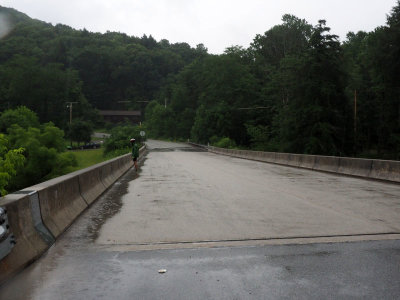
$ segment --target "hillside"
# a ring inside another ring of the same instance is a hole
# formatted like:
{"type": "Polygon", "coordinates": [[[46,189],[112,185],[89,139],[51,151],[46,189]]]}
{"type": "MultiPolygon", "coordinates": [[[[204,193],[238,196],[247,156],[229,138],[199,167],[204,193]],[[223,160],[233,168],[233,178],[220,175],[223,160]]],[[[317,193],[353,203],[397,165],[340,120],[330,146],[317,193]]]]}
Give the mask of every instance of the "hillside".
{"type": "Polygon", "coordinates": [[[4,18],[9,22],[11,26],[15,26],[17,23],[21,22],[25,22],[34,21],[30,17],[25,14],[18,11],[12,8],[9,8],[0,6],[0,13],[2,16],[2,18],[4,18]]]}
{"type": "Polygon", "coordinates": [[[9,33],[0,42],[0,53],[1,99],[0,110],[25,104],[39,114],[41,121],[51,120],[62,126],[65,122],[64,111],[60,110],[61,106],[65,107],[64,103],[71,101],[81,101],[84,97],[92,107],[100,109],[114,109],[124,107],[119,101],[131,101],[130,108],[140,108],[139,101],[147,101],[153,99],[169,76],[178,73],[183,67],[199,57],[206,54],[206,49],[200,45],[196,50],[185,43],[170,44],[167,40],[157,41],[150,36],[137,37],[115,32],[108,32],[104,34],[88,32],[87,30],[77,30],[61,24],[53,25],[33,19],[13,9],[0,7],[0,11],[3,17],[11,26],[9,33]]]}
{"type": "Polygon", "coordinates": [[[386,24],[371,32],[349,32],[345,42],[340,43],[337,36],[331,32],[327,21],[321,20],[315,25],[293,15],[284,15],[281,23],[256,36],[248,49],[238,46],[228,47],[223,55],[210,55],[202,43],[193,49],[186,43],[171,44],[166,40],[157,41],[151,36],[136,37],[117,32],[93,33],[86,30],[77,30],[61,24],[53,25],[32,19],[14,10],[1,8],[14,23],[13,29],[0,43],[0,110],[25,105],[37,113],[41,122],[52,121],[65,129],[69,118],[66,102],[79,102],[74,107],[74,118],[97,122],[96,109],[111,109],[124,108],[145,110],[145,120],[149,135],[158,138],[186,139],[228,147],[240,147],[267,151],[396,159],[400,159],[400,1],[396,5],[388,15],[386,24]]]}

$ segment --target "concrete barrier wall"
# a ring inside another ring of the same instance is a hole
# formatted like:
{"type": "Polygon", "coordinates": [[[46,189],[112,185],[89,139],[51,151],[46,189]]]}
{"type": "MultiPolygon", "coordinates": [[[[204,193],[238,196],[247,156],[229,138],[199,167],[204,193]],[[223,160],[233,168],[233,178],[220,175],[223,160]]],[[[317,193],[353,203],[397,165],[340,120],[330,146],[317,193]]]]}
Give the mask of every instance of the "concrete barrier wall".
{"type": "Polygon", "coordinates": [[[25,194],[10,194],[0,200],[0,206],[6,208],[11,232],[15,236],[16,244],[9,254],[5,258],[0,261],[0,283],[4,281],[21,269],[21,267],[31,262],[40,256],[48,248],[48,244],[44,241],[35,229],[31,211],[31,204],[29,195],[25,194]]]}
{"type": "MultiPolygon", "coordinates": [[[[87,207],[97,199],[108,187],[134,165],[130,153],[117,158],[35,185],[18,192],[0,198],[0,207],[5,207],[8,212],[8,218],[10,225],[10,230],[15,237],[17,243],[10,253],[0,261],[0,284],[44,253],[57,237],[61,235],[87,207]],[[32,201],[32,193],[36,196],[32,201]]],[[[145,153],[145,147],[141,147],[139,154],[142,158],[145,153]]]]}
{"type": "Polygon", "coordinates": [[[77,174],[80,188],[80,192],[83,198],[89,205],[92,203],[105,191],[106,187],[101,180],[102,176],[102,170],[101,166],[96,165],[81,171],[77,174]]]}
{"type": "Polygon", "coordinates": [[[105,187],[107,188],[112,185],[115,181],[131,167],[133,166],[133,162],[131,154],[127,154],[122,156],[108,161],[98,165],[101,170],[101,180],[105,187]]]}
{"type": "Polygon", "coordinates": [[[207,150],[207,146],[205,145],[198,144],[190,142],[187,142],[189,145],[200,148],[207,150]]]}
{"type": "Polygon", "coordinates": [[[41,215],[44,223],[51,232],[56,238],[68,228],[78,215],[80,215],[88,206],[88,205],[80,193],[79,178],[75,173],[70,173],[72,174],[59,177],[25,189],[26,190],[33,190],[38,192],[40,205],[41,215]]]}
{"type": "Polygon", "coordinates": [[[295,154],[289,154],[287,164],[291,166],[297,167],[301,167],[300,166],[303,160],[303,155],[295,154]]]}
{"type": "Polygon", "coordinates": [[[289,154],[287,153],[276,153],[275,155],[275,159],[274,163],[278,164],[287,165],[289,160],[289,154]]]}
{"type": "Polygon", "coordinates": [[[124,157],[118,161],[119,163],[119,169],[124,173],[128,170],[133,166],[133,160],[131,156],[132,155],[129,155],[124,157]]]}
{"type": "Polygon", "coordinates": [[[349,175],[364,177],[370,177],[373,160],[371,159],[367,159],[347,158],[343,158],[341,157],[340,159],[338,171],[339,173],[349,175]]]}
{"type": "Polygon", "coordinates": [[[261,160],[263,161],[272,163],[276,161],[275,160],[276,153],[272,152],[265,152],[259,151],[260,154],[258,155],[262,158],[261,160]]]}
{"type": "Polygon", "coordinates": [[[314,169],[316,158],[316,156],[314,155],[302,155],[302,158],[299,167],[302,168],[310,169],[314,169]]]}
{"type": "Polygon", "coordinates": [[[369,176],[371,178],[383,180],[387,180],[391,181],[400,182],[400,161],[395,161],[377,160],[373,160],[371,168],[371,172],[369,176]]]}
{"type": "Polygon", "coordinates": [[[341,157],[328,156],[308,155],[270,152],[261,152],[257,151],[225,149],[208,146],[209,153],[210,152],[227,155],[235,157],[248,159],[284,165],[320,171],[353,176],[371,179],[374,179],[400,183],[400,161],[377,160],[341,157]]]}
{"type": "Polygon", "coordinates": [[[338,173],[339,167],[339,157],[327,156],[315,156],[315,162],[313,170],[329,172],[338,173]]]}
{"type": "Polygon", "coordinates": [[[116,178],[114,175],[112,165],[112,163],[107,163],[109,164],[103,164],[100,166],[101,172],[101,181],[105,187],[106,188],[107,188],[113,184],[114,181],[115,183],[116,178]]]}

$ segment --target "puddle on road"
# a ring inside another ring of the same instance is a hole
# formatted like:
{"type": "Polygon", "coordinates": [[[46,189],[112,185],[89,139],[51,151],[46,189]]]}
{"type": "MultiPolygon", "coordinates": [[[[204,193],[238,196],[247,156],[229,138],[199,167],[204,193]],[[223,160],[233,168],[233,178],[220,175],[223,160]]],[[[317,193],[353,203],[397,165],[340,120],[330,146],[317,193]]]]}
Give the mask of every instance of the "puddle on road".
{"type": "MultiPolygon", "coordinates": [[[[91,215],[89,218],[90,220],[87,225],[87,230],[89,239],[93,242],[98,238],[100,230],[103,224],[105,224],[107,220],[111,218],[118,213],[121,209],[123,204],[122,199],[128,192],[129,183],[140,176],[140,169],[138,174],[133,167],[129,171],[113,184],[111,188],[94,204],[91,215]]],[[[140,167],[142,166],[146,158],[145,158],[140,161],[139,166],[140,167]]]]}
{"type": "Polygon", "coordinates": [[[98,237],[99,231],[101,227],[108,219],[112,217],[119,212],[122,206],[122,197],[128,193],[128,186],[130,181],[135,179],[138,175],[136,173],[134,169],[128,171],[128,173],[116,182],[102,197],[99,202],[96,206],[95,211],[90,218],[90,221],[87,227],[87,230],[90,238],[93,242],[98,237]]]}

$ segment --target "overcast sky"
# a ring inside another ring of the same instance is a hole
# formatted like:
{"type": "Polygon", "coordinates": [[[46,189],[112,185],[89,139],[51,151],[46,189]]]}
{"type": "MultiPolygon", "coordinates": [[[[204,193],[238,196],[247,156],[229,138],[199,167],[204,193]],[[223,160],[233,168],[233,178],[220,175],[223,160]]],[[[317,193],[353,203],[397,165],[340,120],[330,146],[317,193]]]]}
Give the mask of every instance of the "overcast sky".
{"type": "Polygon", "coordinates": [[[14,8],[34,18],[55,24],[59,23],[68,25],[76,29],[85,29],[96,32],[117,31],[140,37],[144,34],[153,36],[156,40],[167,39],[172,43],[179,42],[186,42],[194,47],[201,42],[209,49],[209,53],[221,54],[227,46],[238,45],[248,47],[256,34],[262,34],[273,26],[281,23],[282,15],[288,13],[307,20],[311,24],[315,25],[319,19],[325,19],[332,32],[344,40],[348,31],[372,31],[377,27],[385,24],[386,16],[396,4],[397,0],[0,0],[0,5],[14,8]]]}

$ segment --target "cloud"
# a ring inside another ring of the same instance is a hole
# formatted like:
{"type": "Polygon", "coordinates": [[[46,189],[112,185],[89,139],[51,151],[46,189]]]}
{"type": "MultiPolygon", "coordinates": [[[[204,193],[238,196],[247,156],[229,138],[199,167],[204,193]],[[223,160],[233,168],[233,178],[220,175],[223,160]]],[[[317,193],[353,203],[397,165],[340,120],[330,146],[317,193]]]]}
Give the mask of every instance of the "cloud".
{"type": "Polygon", "coordinates": [[[186,42],[193,46],[202,42],[212,53],[222,53],[226,47],[233,45],[240,45],[247,47],[256,34],[262,34],[273,26],[279,24],[283,14],[289,13],[305,19],[312,24],[316,24],[319,19],[326,19],[328,26],[332,28],[332,33],[340,35],[344,39],[348,31],[356,31],[361,30],[370,31],[385,23],[386,15],[396,4],[396,0],[283,0],[277,1],[259,0],[114,0],[4,0],[2,6],[11,6],[35,18],[48,22],[65,24],[77,29],[85,29],[96,32],[117,31],[140,37],[144,34],[151,35],[157,39],[167,39],[171,42],[186,42]]]}

